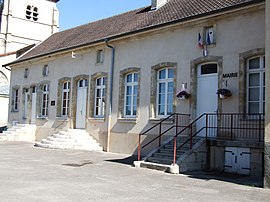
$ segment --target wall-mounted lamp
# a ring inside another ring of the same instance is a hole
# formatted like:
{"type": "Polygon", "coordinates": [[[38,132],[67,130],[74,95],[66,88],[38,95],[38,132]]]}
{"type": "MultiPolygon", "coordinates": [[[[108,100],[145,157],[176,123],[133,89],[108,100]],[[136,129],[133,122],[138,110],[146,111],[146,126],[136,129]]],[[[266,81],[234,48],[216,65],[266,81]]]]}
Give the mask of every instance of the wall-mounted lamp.
{"type": "Polygon", "coordinates": [[[181,89],[177,94],[176,96],[181,99],[187,99],[190,95],[190,93],[188,93],[187,88],[187,83],[184,83],[183,81],[181,88],[181,89]]]}
{"type": "Polygon", "coordinates": [[[203,56],[206,57],[208,56],[208,50],[205,48],[203,51],[203,56]]]}
{"type": "Polygon", "coordinates": [[[76,56],[75,52],[72,51],[71,54],[71,58],[74,59],[76,58],[76,56]]]}

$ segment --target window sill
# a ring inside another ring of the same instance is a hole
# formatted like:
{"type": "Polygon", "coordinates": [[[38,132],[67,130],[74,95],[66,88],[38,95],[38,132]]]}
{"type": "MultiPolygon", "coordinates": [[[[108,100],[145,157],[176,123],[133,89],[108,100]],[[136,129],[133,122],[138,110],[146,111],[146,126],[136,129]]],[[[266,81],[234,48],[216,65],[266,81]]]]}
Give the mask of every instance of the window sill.
{"type": "Polygon", "coordinates": [[[100,118],[90,117],[92,118],[88,118],[88,119],[90,122],[103,123],[105,122],[105,118],[100,118]]]}
{"type": "Polygon", "coordinates": [[[11,113],[18,113],[20,111],[18,110],[12,110],[11,113]]]}
{"type": "Polygon", "coordinates": [[[208,45],[207,44],[207,48],[212,48],[216,47],[216,43],[215,42],[208,45]]]}
{"type": "Polygon", "coordinates": [[[104,65],[103,64],[103,62],[96,62],[95,65],[98,66],[104,65]]]}
{"type": "Polygon", "coordinates": [[[122,123],[134,123],[134,124],[138,123],[138,119],[134,117],[135,118],[118,118],[118,121],[122,123]]]}
{"type": "MultiPolygon", "coordinates": [[[[149,121],[151,123],[156,124],[161,122],[164,118],[150,118],[149,121]]],[[[161,123],[168,124],[173,124],[174,122],[174,120],[173,119],[169,119],[161,123]]]]}
{"type": "Polygon", "coordinates": [[[56,117],[56,120],[59,121],[68,121],[69,119],[69,117],[56,117]]]}
{"type": "Polygon", "coordinates": [[[37,117],[37,119],[44,120],[48,121],[48,117],[37,117]]]}

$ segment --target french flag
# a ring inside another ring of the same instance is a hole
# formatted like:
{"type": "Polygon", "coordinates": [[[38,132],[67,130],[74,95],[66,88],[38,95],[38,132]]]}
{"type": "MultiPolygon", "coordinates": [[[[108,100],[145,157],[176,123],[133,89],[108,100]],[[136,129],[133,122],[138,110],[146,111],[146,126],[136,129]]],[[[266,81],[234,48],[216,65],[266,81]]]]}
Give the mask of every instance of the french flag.
{"type": "Polygon", "coordinates": [[[200,32],[198,32],[198,44],[199,48],[203,49],[204,47],[202,40],[202,38],[200,32]]]}

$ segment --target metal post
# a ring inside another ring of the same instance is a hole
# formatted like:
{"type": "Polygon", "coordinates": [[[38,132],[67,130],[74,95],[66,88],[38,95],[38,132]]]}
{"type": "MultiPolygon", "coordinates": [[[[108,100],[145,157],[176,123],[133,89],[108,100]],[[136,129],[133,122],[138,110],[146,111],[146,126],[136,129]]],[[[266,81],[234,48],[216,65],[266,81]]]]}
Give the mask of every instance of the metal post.
{"type": "Polygon", "coordinates": [[[160,122],[159,133],[159,148],[161,145],[161,127],[162,127],[160,122]]]}
{"type": "Polygon", "coordinates": [[[259,114],[259,141],[260,143],[262,139],[261,138],[261,114],[259,114]]]}
{"type": "Polygon", "coordinates": [[[208,114],[206,114],[206,139],[208,139],[208,114]]]}
{"type": "Polygon", "coordinates": [[[192,125],[190,125],[190,149],[192,149],[192,143],[193,145],[192,140],[192,135],[193,137],[192,133],[193,135],[192,125]]]}
{"type": "Polygon", "coordinates": [[[175,114],[176,118],[176,137],[178,134],[178,114],[175,114]]]}
{"type": "Polygon", "coordinates": [[[174,137],[174,154],[173,161],[173,165],[175,165],[176,161],[176,147],[177,143],[176,140],[177,142],[177,137],[174,137]]]}
{"type": "Polygon", "coordinates": [[[141,157],[141,136],[139,133],[139,137],[138,150],[138,161],[140,161],[141,157]]]}
{"type": "Polygon", "coordinates": [[[233,140],[233,114],[231,114],[231,140],[233,140]]]}

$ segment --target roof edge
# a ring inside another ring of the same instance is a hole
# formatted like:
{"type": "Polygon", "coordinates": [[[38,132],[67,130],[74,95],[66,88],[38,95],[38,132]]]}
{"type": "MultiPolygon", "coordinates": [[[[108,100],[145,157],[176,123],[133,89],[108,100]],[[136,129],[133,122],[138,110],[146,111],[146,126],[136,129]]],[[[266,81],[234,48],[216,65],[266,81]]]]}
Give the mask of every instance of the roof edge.
{"type": "Polygon", "coordinates": [[[214,10],[206,13],[202,13],[197,15],[184,18],[165,23],[155,25],[130,32],[120,34],[113,36],[109,36],[96,41],[91,42],[77,45],[52,51],[47,53],[41,54],[27,58],[20,60],[16,60],[10,63],[2,65],[4,67],[21,63],[30,60],[36,59],[42,57],[46,57],[46,56],[71,50],[76,49],[81,47],[85,47],[100,43],[105,41],[106,40],[111,41],[109,40],[113,40],[127,36],[145,32],[148,31],[153,30],[172,25],[201,18],[229,11],[232,11],[239,8],[246,7],[252,5],[258,5],[262,4],[266,1],[264,0],[254,0],[256,1],[242,3],[227,7],[218,10],[214,10]]]}

